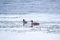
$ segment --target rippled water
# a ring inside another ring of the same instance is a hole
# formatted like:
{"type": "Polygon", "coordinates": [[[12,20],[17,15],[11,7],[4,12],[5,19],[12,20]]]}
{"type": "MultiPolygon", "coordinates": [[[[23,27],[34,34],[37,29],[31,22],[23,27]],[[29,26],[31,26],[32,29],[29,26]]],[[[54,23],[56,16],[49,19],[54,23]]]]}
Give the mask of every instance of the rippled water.
{"type": "Polygon", "coordinates": [[[22,21],[0,21],[0,31],[21,31],[19,32],[24,31],[22,32],[27,31],[38,31],[51,32],[57,32],[58,33],[59,32],[60,34],[60,23],[58,22],[42,22],[40,23],[39,21],[40,25],[36,26],[30,27],[31,25],[29,21],[24,27],[22,21]]]}

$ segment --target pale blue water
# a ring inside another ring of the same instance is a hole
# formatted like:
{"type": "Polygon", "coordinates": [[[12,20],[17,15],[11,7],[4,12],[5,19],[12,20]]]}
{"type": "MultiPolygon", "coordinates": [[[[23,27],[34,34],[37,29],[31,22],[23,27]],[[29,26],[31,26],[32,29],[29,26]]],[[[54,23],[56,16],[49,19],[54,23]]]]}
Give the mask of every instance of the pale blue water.
{"type": "Polygon", "coordinates": [[[10,13],[14,14],[12,13],[16,14],[15,13],[17,14],[18,12],[19,14],[22,13],[52,13],[50,14],[55,13],[60,13],[60,0],[0,0],[0,13],[3,13],[1,14],[5,13],[9,14],[10,13]]]}
{"type": "Polygon", "coordinates": [[[12,29],[16,28],[20,29],[18,28],[22,29],[20,28],[27,28],[23,30],[26,30],[31,28],[31,30],[29,30],[29,31],[33,30],[32,31],[34,30],[35,32],[36,30],[39,31],[44,31],[53,32],[57,32],[58,33],[59,32],[60,34],[60,15],[56,14],[43,14],[45,13],[41,14],[31,13],[33,14],[23,14],[25,15],[21,14],[20,15],[16,14],[13,15],[13,14],[8,15],[10,14],[4,15],[6,14],[1,14],[0,17],[0,28],[5,28],[3,29],[8,28],[6,29],[10,28],[14,28],[12,29]],[[31,26],[30,20],[34,20],[34,22],[39,22],[41,24],[37,26],[34,26],[33,28],[29,27],[31,26]],[[27,19],[25,20],[29,22],[24,26],[23,25],[22,19],[23,21],[23,19],[27,19]]]}
{"type": "Polygon", "coordinates": [[[60,38],[60,0],[0,0],[0,40],[38,40],[36,39],[41,40],[59,40],[60,38]],[[22,20],[23,18],[29,21],[32,20],[33,20],[40,23],[40,24],[41,25],[37,26],[32,27],[34,28],[30,27],[30,23],[29,23],[24,26],[23,25],[22,20]],[[32,13],[36,13],[37,14],[32,14],[32,13]]]}
{"type": "Polygon", "coordinates": [[[0,21],[0,31],[14,31],[15,30],[16,31],[18,29],[19,32],[19,29],[20,29],[20,31],[24,31],[22,30],[22,27],[24,30],[29,32],[29,31],[42,31],[43,33],[45,31],[49,33],[50,32],[50,33],[53,32],[53,33],[60,33],[60,23],[57,22],[42,22],[40,25],[37,26],[30,27],[32,25],[30,23],[26,24],[24,27],[22,21],[0,21]],[[13,27],[13,30],[12,30],[13,27]],[[3,28],[1,29],[1,28],[3,28]],[[16,28],[18,28],[16,29],[16,28]],[[25,28],[25,29],[24,28],[25,28]]]}

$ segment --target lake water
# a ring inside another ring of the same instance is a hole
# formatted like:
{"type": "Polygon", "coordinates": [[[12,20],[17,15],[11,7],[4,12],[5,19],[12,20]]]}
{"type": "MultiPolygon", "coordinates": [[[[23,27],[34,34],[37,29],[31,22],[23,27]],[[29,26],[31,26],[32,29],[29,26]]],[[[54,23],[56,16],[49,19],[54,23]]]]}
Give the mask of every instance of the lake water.
{"type": "Polygon", "coordinates": [[[60,32],[60,18],[59,20],[60,16],[60,15],[57,14],[57,17],[56,14],[38,14],[34,13],[36,14],[33,13],[31,14],[26,14],[22,15],[24,14],[17,15],[19,14],[15,15],[17,14],[11,15],[13,14],[8,15],[10,14],[6,15],[5,14],[3,15],[4,14],[0,15],[0,31],[3,27],[3,29],[8,29],[8,27],[11,31],[12,28],[16,30],[16,29],[20,30],[21,28],[21,31],[24,27],[24,30],[29,31],[33,30],[36,31],[34,30],[41,31],[54,32],[60,32]],[[39,22],[41,24],[37,26],[32,27],[34,28],[30,27],[31,25],[31,24],[30,20],[34,20],[34,22],[39,22]],[[23,19],[27,19],[25,20],[29,22],[24,26],[23,25],[22,19],[23,21],[23,19]]]}

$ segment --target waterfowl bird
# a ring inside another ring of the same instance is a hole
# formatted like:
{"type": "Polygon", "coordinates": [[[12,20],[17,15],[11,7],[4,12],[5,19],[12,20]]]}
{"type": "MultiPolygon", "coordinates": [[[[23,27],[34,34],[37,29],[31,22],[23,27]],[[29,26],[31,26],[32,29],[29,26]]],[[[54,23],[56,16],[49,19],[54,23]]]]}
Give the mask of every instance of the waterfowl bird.
{"type": "Polygon", "coordinates": [[[32,19],[31,22],[31,27],[39,25],[39,23],[35,22],[34,23],[32,19]]]}
{"type": "Polygon", "coordinates": [[[23,21],[23,27],[26,23],[27,25],[27,20],[26,22],[24,18],[23,21]]]}

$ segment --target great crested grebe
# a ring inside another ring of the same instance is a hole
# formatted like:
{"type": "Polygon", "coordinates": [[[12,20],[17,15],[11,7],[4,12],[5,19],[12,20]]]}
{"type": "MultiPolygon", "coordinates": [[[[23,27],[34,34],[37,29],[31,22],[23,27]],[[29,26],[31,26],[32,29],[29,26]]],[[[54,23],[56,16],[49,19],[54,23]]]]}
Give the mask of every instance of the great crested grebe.
{"type": "Polygon", "coordinates": [[[32,19],[31,22],[31,27],[39,25],[39,23],[35,22],[34,23],[32,19]]]}
{"type": "Polygon", "coordinates": [[[23,27],[26,23],[27,25],[27,20],[26,22],[24,18],[23,21],[23,27]]]}

